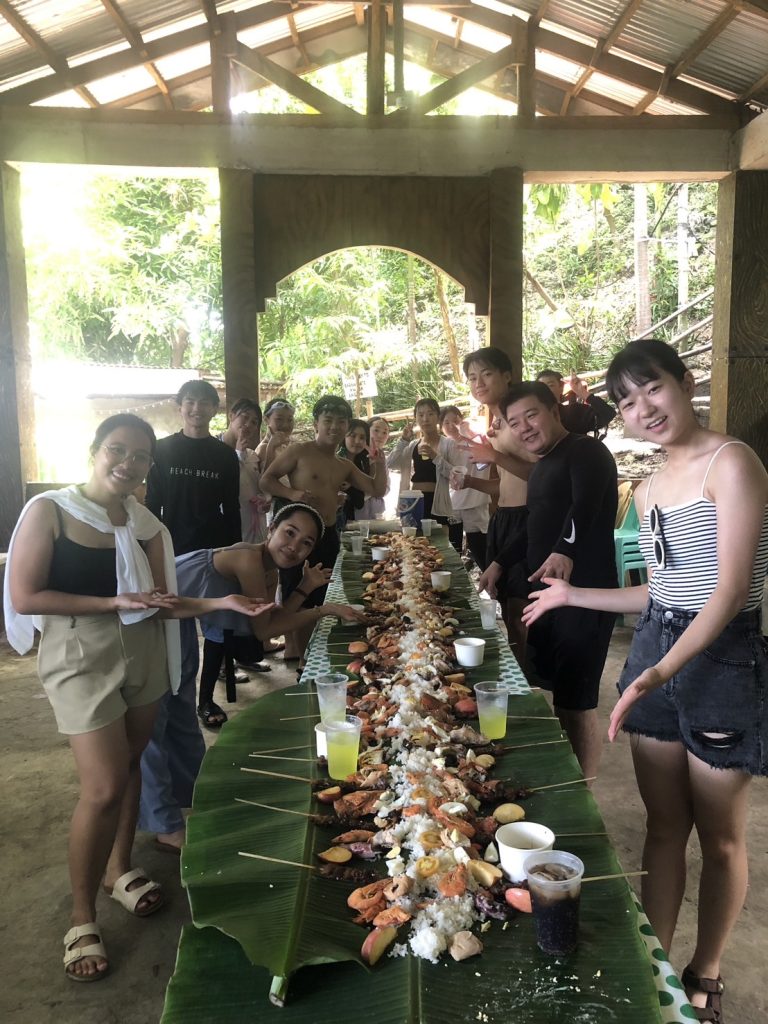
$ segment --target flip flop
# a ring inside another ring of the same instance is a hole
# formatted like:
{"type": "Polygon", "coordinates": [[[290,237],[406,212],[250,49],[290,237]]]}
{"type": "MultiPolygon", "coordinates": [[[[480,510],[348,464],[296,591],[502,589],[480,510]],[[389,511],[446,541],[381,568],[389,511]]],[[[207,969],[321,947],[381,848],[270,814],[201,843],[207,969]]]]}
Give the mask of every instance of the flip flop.
{"type": "Polygon", "coordinates": [[[109,968],[89,974],[79,975],[69,970],[70,966],[88,957],[102,957],[107,960],[106,950],[103,942],[99,925],[95,921],[72,927],[66,934],[63,941],[65,949],[63,960],[66,975],[71,980],[77,982],[93,982],[103,979],[109,972],[109,968]],[[97,936],[97,941],[83,947],[73,946],[78,939],[90,935],[97,936]]]}
{"type": "Polygon", "coordinates": [[[208,701],[206,704],[198,707],[197,712],[198,716],[205,727],[209,729],[216,730],[220,729],[228,720],[227,714],[214,701],[208,701]]]}
{"type": "Polygon", "coordinates": [[[138,917],[147,917],[159,910],[165,903],[160,884],[149,879],[147,874],[140,868],[135,868],[119,877],[110,891],[105,885],[105,891],[128,912],[138,917]],[[139,909],[139,902],[152,893],[158,893],[158,898],[146,905],[143,909],[139,909]],[[145,879],[144,884],[129,890],[128,886],[141,879],[145,879]]]}
{"type": "Polygon", "coordinates": [[[175,856],[180,857],[182,851],[181,847],[176,846],[170,843],[164,842],[155,837],[154,841],[154,845],[156,849],[162,852],[174,855],[175,856]]]}

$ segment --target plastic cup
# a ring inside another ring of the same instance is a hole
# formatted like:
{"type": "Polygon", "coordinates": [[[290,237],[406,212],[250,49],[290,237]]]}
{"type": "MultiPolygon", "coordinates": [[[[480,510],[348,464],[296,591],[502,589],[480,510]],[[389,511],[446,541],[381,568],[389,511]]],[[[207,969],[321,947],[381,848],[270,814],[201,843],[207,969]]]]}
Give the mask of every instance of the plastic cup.
{"type": "Polygon", "coordinates": [[[495,834],[495,841],[499,854],[501,867],[509,881],[517,883],[525,881],[526,877],[524,865],[526,860],[535,852],[549,851],[553,848],[555,837],[554,833],[544,825],[526,821],[520,821],[499,826],[495,834]]]}
{"type": "Polygon", "coordinates": [[[415,537],[417,533],[417,528],[414,526],[402,526],[402,532],[403,536],[408,537],[415,537]]]}
{"type": "Polygon", "coordinates": [[[507,711],[509,692],[509,687],[504,683],[497,681],[483,681],[475,684],[474,688],[478,711],[480,730],[488,739],[502,739],[506,735],[507,725],[507,711]]]}
{"type": "Polygon", "coordinates": [[[468,473],[468,467],[464,466],[453,466],[450,472],[449,484],[453,489],[458,490],[463,489],[466,477],[468,473]]]}
{"type": "Polygon", "coordinates": [[[423,536],[430,537],[432,533],[433,528],[436,524],[434,520],[430,519],[421,519],[421,525],[423,536]]]}
{"type": "Polygon", "coordinates": [[[322,722],[315,725],[314,729],[315,733],[316,751],[317,757],[327,757],[327,742],[325,729],[326,729],[325,725],[322,722]]]}
{"type": "Polygon", "coordinates": [[[491,599],[479,599],[479,605],[482,627],[488,630],[496,628],[496,601],[491,599]]]}
{"type": "Polygon", "coordinates": [[[373,561],[383,561],[389,553],[389,548],[385,546],[372,546],[371,551],[373,561]]]}
{"type": "Polygon", "coordinates": [[[440,592],[446,592],[450,589],[452,574],[450,571],[436,571],[431,573],[431,583],[434,590],[440,592]]]}
{"type": "Polygon", "coordinates": [[[352,554],[359,556],[362,555],[363,545],[363,536],[356,534],[351,537],[351,548],[352,554]]]}
{"type": "Polygon", "coordinates": [[[584,864],[578,857],[565,851],[554,851],[535,853],[526,858],[524,867],[531,895],[536,939],[540,950],[546,954],[556,956],[564,956],[574,951],[578,942],[579,903],[584,864]]]}
{"type": "Polygon", "coordinates": [[[354,773],[357,769],[360,736],[362,721],[358,716],[348,715],[341,720],[326,723],[325,727],[327,746],[328,774],[332,779],[341,780],[354,773]]]}
{"type": "Polygon", "coordinates": [[[368,539],[370,535],[370,525],[369,521],[364,521],[360,520],[357,524],[359,535],[362,539],[368,539]]]}
{"type": "Polygon", "coordinates": [[[346,714],[346,704],[348,677],[343,673],[330,673],[316,677],[315,684],[320,710],[321,721],[325,726],[334,721],[343,720],[346,714]]]}
{"type": "Polygon", "coordinates": [[[457,660],[460,666],[469,667],[475,667],[482,664],[484,657],[485,640],[480,638],[462,638],[454,641],[454,647],[457,660]]]}

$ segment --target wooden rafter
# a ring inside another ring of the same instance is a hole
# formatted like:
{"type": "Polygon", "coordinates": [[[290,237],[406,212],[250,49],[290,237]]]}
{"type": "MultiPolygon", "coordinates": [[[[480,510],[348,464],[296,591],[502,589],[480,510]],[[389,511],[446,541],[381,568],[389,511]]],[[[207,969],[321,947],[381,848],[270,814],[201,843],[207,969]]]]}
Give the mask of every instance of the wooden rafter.
{"type": "Polygon", "coordinates": [[[458,49],[461,42],[462,32],[464,24],[464,18],[456,18],[456,23],[454,39],[454,48],[458,49]]]}
{"type": "MultiPolygon", "coordinates": [[[[296,24],[294,13],[290,13],[286,16],[291,38],[293,44],[299,52],[302,60],[302,65],[304,69],[308,69],[312,62],[302,40],[296,24]]],[[[299,8],[299,4],[291,2],[291,12],[299,8]]]]}
{"type": "MultiPolygon", "coordinates": [[[[594,63],[595,70],[645,91],[655,92],[660,88],[662,76],[659,72],[621,56],[611,53],[604,52],[594,63]]],[[[736,108],[734,103],[704,89],[686,82],[676,80],[670,82],[667,91],[668,98],[702,112],[713,114],[732,114],[736,108]]],[[[594,47],[539,26],[536,42],[537,48],[588,67],[593,57],[594,47]]],[[[479,6],[462,9],[462,17],[498,32],[509,34],[511,18],[479,6]]]]}
{"type": "Polygon", "coordinates": [[[725,8],[681,55],[675,64],[668,67],[663,74],[661,84],[656,92],[649,92],[633,107],[633,114],[643,113],[654,101],[660,95],[665,95],[671,82],[678,78],[695,60],[741,12],[741,5],[733,4],[725,8]]]}
{"type": "Polygon", "coordinates": [[[155,82],[163,98],[164,103],[168,109],[173,109],[174,105],[168,86],[156,65],[149,57],[141,34],[126,18],[115,0],[100,0],[103,6],[128,41],[132,49],[141,60],[144,67],[155,82]]]}
{"type": "Polygon", "coordinates": [[[571,100],[577,96],[584,87],[595,70],[594,63],[602,53],[611,49],[644,1],[645,0],[629,0],[621,15],[617,18],[606,36],[598,40],[591,62],[584,70],[577,81],[565,94],[560,113],[565,116],[571,100]]]}
{"type": "Polygon", "coordinates": [[[426,114],[486,79],[492,77],[500,70],[518,62],[519,58],[519,45],[515,42],[495,53],[488,55],[416,99],[406,109],[390,114],[390,119],[398,119],[426,114]]]}
{"type": "Polygon", "coordinates": [[[368,30],[367,70],[367,115],[380,116],[386,112],[385,58],[386,46],[386,16],[384,6],[380,0],[372,0],[366,11],[368,30]]]}
{"type": "Polygon", "coordinates": [[[64,91],[69,88],[74,90],[91,107],[99,107],[99,102],[87,88],[73,81],[70,67],[66,59],[55,52],[25,19],[19,15],[7,0],[0,0],[0,14],[32,49],[39,53],[56,74],[59,86],[55,91],[64,91]]]}
{"type": "Polygon", "coordinates": [[[357,25],[362,27],[365,22],[365,5],[361,3],[354,3],[354,12],[357,25]]]}
{"type": "Polygon", "coordinates": [[[218,35],[222,31],[215,0],[201,0],[201,6],[211,31],[214,35],[218,35]]]}
{"type": "Polygon", "coordinates": [[[258,52],[238,41],[234,60],[250,70],[283,89],[320,113],[344,121],[357,120],[361,117],[356,111],[337,100],[258,52]]]}

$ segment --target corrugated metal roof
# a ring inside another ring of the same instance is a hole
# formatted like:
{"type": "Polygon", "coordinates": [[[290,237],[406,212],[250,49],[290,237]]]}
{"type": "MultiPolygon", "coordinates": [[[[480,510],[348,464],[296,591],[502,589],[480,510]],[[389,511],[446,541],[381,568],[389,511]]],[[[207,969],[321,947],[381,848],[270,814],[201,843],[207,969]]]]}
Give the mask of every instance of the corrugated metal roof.
{"type": "MultiPolygon", "coordinates": [[[[735,13],[732,21],[685,67],[680,80],[729,99],[747,94],[768,71],[768,18],[733,7],[729,0],[643,0],[616,40],[613,52],[660,71],[677,63],[727,10],[735,13]]],[[[100,0],[8,0],[13,9],[71,68],[128,49],[128,43],[100,0]]],[[[589,47],[609,35],[626,9],[628,0],[551,0],[541,25],[589,47]]],[[[120,10],[148,44],[206,23],[200,0],[120,0],[120,10]]],[[[0,15],[0,93],[48,76],[54,89],[59,84],[43,54],[29,44],[0,15]]],[[[135,66],[84,84],[99,103],[111,103],[145,93],[157,87],[137,57],[135,66]]],[[[481,54],[505,46],[509,36],[464,19],[460,46],[455,52],[456,71],[481,54]]],[[[285,4],[285,15],[292,11],[298,32],[319,31],[351,16],[355,7],[350,3],[300,4],[292,10],[285,4]]],[[[646,90],[627,81],[619,81],[601,71],[592,73],[586,88],[592,97],[604,95],[611,111],[647,99],[646,90]]],[[[156,67],[167,80],[208,69],[211,50],[206,42],[156,59],[156,67]]],[[[410,4],[406,6],[406,20],[424,30],[453,38],[458,13],[410,4]]],[[[282,39],[291,46],[287,17],[279,16],[252,27],[241,27],[238,38],[250,47],[273,46],[282,39]]],[[[551,90],[555,79],[566,89],[578,79],[584,66],[552,53],[537,53],[537,63],[551,90]]],[[[540,0],[476,0],[479,5],[527,18],[540,9],[540,0]]],[[[218,0],[216,8],[220,14],[233,12],[245,21],[271,0],[218,0]]],[[[657,96],[647,108],[651,114],[699,112],[664,96],[657,96]]],[[[68,90],[36,102],[81,106],[85,100],[75,92],[68,90]]],[[[751,102],[768,101],[768,87],[763,87],[751,102]]],[[[36,97],[46,94],[38,88],[36,97]]]]}

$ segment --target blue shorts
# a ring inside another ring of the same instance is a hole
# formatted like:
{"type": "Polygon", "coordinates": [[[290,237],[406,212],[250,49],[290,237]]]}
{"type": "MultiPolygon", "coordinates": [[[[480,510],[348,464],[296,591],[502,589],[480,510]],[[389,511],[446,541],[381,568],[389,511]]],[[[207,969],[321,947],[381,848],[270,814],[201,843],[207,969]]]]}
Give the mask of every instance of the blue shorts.
{"type": "MultiPolygon", "coordinates": [[[[680,742],[696,757],[711,767],[740,770],[752,775],[768,775],[768,716],[765,705],[768,694],[768,647],[761,631],[760,610],[740,612],[708,648],[691,660],[663,686],[646,695],[633,706],[623,725],[624,731],[663,741],[680,742]]],[[[620,694],[642,671],[662,659],[696,616],[695,612],[665,608],[651,599],[638,620],[630,651],[618,684],[620,694]]]]}

